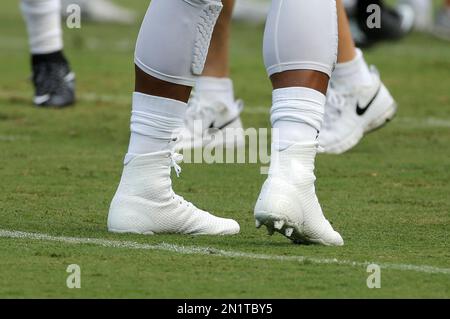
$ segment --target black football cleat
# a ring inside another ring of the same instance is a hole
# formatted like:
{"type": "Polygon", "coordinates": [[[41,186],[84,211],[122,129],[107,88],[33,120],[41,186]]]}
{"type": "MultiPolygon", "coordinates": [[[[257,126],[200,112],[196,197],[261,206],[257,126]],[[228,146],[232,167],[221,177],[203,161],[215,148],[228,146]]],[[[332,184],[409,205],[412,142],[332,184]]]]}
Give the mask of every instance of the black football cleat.
{"type": "Polygon", "coordinates": [[[32,80],[35,88],[34,105],[41,107],[51,107],[60,108],[69,106],[75,104],[75,75],[71,70],[69,64],[60,51],[56,53],[41,55],[33,55],[32,60],[32,65],[33,75],[32,80]]]}

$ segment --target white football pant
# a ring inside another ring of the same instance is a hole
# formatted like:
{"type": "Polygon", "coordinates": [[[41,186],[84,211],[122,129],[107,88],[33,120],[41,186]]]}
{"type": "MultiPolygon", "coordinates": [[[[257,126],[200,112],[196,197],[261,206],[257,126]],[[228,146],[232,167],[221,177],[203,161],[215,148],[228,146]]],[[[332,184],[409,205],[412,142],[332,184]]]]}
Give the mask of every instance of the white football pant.
{"type": "Polygon", "coordinates": [[[62,50],[63,46],[62,30],[61,25],[61,5],[60,0],[21,0],[21,8],[22,14],[26,23],[28,32],[30,49],[32,54],[44,54],[51,53],[62,50]]]}
{"type": "MultiPolygon", "coordinates": [[[[222,5],[220,0],[152,0],[142,25],[137,42],[135,54],[135,64],[149,75],[168,82],[184,85],[194,86],[196,77],[202,73],[213,29],[220,12],[222,5]]],[[[264,43],[264,57],[267,70],[270,75],[282,71],[303,69],[320,71],[330,76],[337,57],[337,48],[338,40],[336,7],[335,0],[273,0],[267,22],[264,43]]]]}

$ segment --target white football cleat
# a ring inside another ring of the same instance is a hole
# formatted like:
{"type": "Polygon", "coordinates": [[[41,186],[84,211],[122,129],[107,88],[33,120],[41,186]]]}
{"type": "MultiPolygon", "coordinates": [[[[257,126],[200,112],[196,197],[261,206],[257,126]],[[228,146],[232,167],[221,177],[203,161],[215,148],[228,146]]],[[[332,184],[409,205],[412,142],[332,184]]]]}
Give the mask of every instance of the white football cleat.
{"type": "Polygon", "coordinates": [[[181,131],[179,140],[174,147],[178,151],[200,148],[207,146],[211,148],[221,147],[230,148],[235,148],[244,147],[245,141],[242,122],[240,116],[243,109],[243,102],[240,100],[236,101],[235,107],[231,108],[221,102],[215,101],[210,101],[198,98],[194,95],[190,102],[186,113],[185,126],[181,131]]]}
{"type": "Polygon", "coordinates": [[[263,185],[261,193],[257,201],[254,212],[257,226],[266,225],[269,233],[278,232],[297,243],[313,243],[331,246],[342,246],[344,242],[340,234],[335,231],[324,216],[315,192],[314,162],[318,147],[318,143],[296,144],[282,151],[273,150],[268,178],[263,185]]]}
{"type": "Polygon", "coordinates": [[[171,233],[195,235],[231,235],[239,233],[240,229],[239,224],[235,221],[230,219],[218,218],[198,208],[173,192],[170,174],[173,166],[178,174],[181,170],[177,163],[182,160],[182,155],[166,151],[137,156],[125,165],[120,184],[111,204],[108,219],[108,231],[118,233],[132,233],[150,235],[156,234],[171,233]]]}
{"type": "Polygon", "coordinates": [[[338,154],[344,153],[358,144],[365,134],[377,129],[393,119],[397,110],[397,104],[387,89],[381,81],[378,73],[373,66],[371,70],[373,78],[373,84],[370,86],[362,86],[350,88],[339,88],[330,86],[327,96],[327,102],[325,108],[325,114],[323,127],[319,135],[319,143],[325,153],[338,154]]]}

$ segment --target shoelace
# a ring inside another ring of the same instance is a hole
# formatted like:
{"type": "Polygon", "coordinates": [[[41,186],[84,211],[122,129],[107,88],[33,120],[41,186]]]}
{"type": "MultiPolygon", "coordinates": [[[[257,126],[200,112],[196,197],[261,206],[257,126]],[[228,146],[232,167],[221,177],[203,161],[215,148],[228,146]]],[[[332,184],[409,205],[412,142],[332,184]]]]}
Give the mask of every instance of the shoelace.
{"type": "MultiPolygon", "coordinates": [[[[171,161],[170,166],[175,170],[177,177],[179,177],[182,170],[180,166],[180,165],[177,164],[183,161],[183,155],[172,151],[171,152],[169,156],[171,161]]],[[[185,200],[182,196],[175,194],[172,189],[172,195],[173,199],[178,200],[181,206],[183,204],[187,206],[187,207],[191,207],[192,205],[191,203],[185,200]]]]}
{"type": "Polygon", "coordinates": [[[172,151],[169,157],[171,161],[170,166],[175,170],[177,177],[179,177],[182,170],[179,164],[180,163],[183,161],[183,155],[172,151]]]}

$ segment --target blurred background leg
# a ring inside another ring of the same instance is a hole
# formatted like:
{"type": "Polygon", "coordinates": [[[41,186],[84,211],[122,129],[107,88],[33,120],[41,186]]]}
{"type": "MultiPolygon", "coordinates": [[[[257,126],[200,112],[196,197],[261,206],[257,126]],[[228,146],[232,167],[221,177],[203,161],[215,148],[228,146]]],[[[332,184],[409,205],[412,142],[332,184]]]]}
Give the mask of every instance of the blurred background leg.
{"type": "Polygon", "coordinates": [[[27,26],[30,48],[33,77],[32,78],[35,90],[34,105],[45,107],[63,107],[71,105],[75,102],[75,75],[71,70],[68,62],[63,53],[63,43],[59,0],[21,0],[21,7],[22,13],[27,26]]]}

